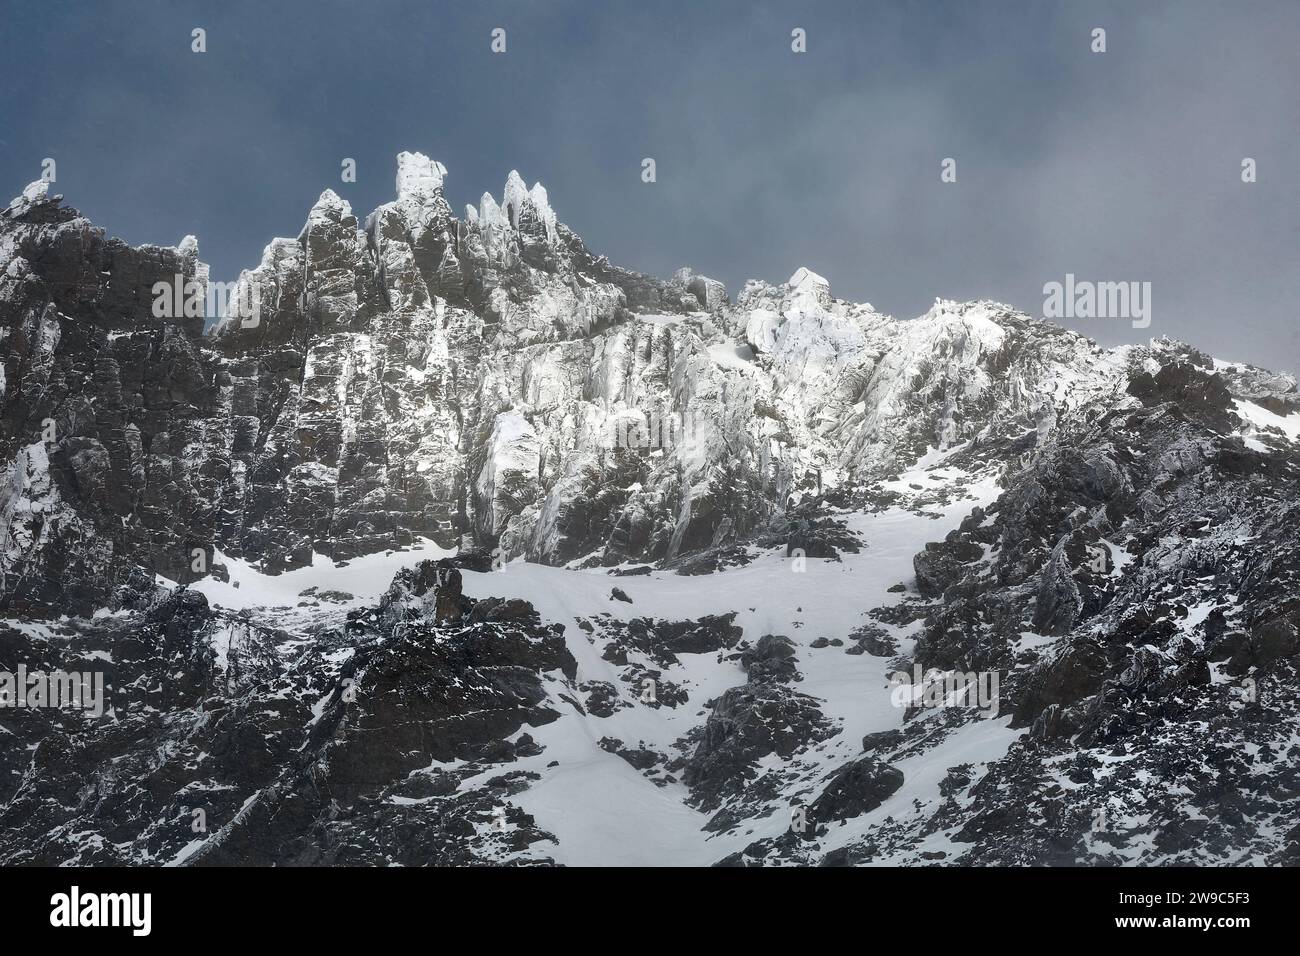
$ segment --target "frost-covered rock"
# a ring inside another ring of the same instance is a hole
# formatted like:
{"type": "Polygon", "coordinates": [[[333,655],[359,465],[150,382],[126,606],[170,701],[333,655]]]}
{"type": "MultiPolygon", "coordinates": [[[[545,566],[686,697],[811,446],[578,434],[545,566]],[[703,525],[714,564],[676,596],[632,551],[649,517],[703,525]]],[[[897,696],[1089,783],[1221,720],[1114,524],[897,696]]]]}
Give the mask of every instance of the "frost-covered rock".
{"type": "Polygon", "coordinates": [[[606,760],[709,815],[700,859],[921,862],[932,839],[960,862],[1107,863],[1300,859],[1276,803],[1296,726],[1298,403],[1294,377],[1217,360],[1170,339],[1112,350],[993,302],[943,302],[909,322],[834,297],[827,280],[802,267],[781,284],[750,280],[732,302],[721,285],[686,268],[665,281],[610,265],[557,219],[545,189],[517,175],[458,219],[444,198],[445,167],[418,153],[401,154],[395,198],[362,218],[326,189],[295,234],[271,240],[223,316],[155,315],[156,284],[212,285],[193,236],[170,248],[113,241],[37,183],[0,213],[0,609],[4,659],[53,663],[93,652],[144,697],[126,699],[112,731],[93,727],[21,728],[23,745],[0,753],[0,823],[23,832],[0,859],[19,862],[433,862],[538,861],[564,843],[509,799],[564,778],[542,755],[551,724],[589,767],[606,760]],[[151,820],[179,819],[199,793],[224,817],[219,839],[198,842],[149,828],[80,847],[30,824],[119,834],[108,803],[85,800],[83,787],[156,773],[161,753],[178,792],[132,790],[151,820]],[[985,715],[915,705],[882,722],[870,694],[889,692],[881,668],[999,674],[1002,694],[985,715]],[[239,579],[269,591],[307,574],[356,573],[417,547],[461,554],[407,565],[365,601],[316,584],[239,615],[207,602],[200,588],[232,601],[239,579]],[[1136,836],[1124,849],[1086,836],[1097,807],[1127,806],[1136,836]],[[795,836],[777,818],[815,802],[814,830],[795,836]],[[980,754],[974,765],[924,766],[940,753],[980,754]],[[860,587],[869,567],[891,575],[868,599],[860,587]],[[361,683],[366,704],[347,712],[345,682],[361,683]],[[1238,679],[1269,689],[1244,705],[1238,679]],[[1217,813],[1224,792],[1245,794],[1230,814],[1217,813]],[[73,639],[39,623],[65,614],[73,639]],[[532,570],[555,576],[522,598],[532,570]],[[841,733],[863,711],[878,722],[841,733]],[[328,836],[294,822],[327,820],[328,836]]]}
{"type": "MultiPolygon", "coordinates": [[[[1127,400],[1130,369],[1162,368],[1160,356],[1187,355],[1167,343],[1113,352],[994,304],[938,302],[924,317],[905,323],[833,297],[826,279],[803,267],[781,285],[750,281],[732,305],[719,284],[686,268],[665,283],[609,266],[558,221],[544,189],[511,172],[499,202],[489,194],[465,220],[456,220],[444,198],[445,166],[417,152],[398,156],[397,198],[358,222],[346,200],[323,191],[296,237],[272,240],[258,265],[241,275],[235,301],[257,305],[251,315],[232,306],[207,338],[197,318],[155,319],[148,308],[153,281],[178,274],[202,285],[207,277],[192,236],[173,250],[131,250],[93,230],[91,245],[72,244],[77,218],[36,183],[5,214],[6,275],[3,305],[12,334],[4,368],[7,420],[29,445],[46,416],[64,419],[65,438],[85,441],[54,456],[56,475],[68,468],[70,507],[79,508],[76,475],[102,450],[115,470],[94,520],[115,529],[114,560],[147,562],[183,578],[186,552],[217,549],[276,570],[302,566],[316,553],[345,557],[428,538],[450,545],[469,533],[494,546],[508,529],[511,551],[544,561],[669,561],[737,541],[801,500],[835,490],[851,493],[927,452],[975,442],[991,447],[1032,431],[1040,447],[1063,417],[1127,400]],[[112,422],[91,420],[64,375],[96,354],[120,372],[97,380],[122,410],[112,422]],[[99,276],[100,298],[70,297],[73,275],[99,276]],[[164,482],[167,512],[150,512],[153,481],[164,482]],[[141,349],[161,334],[165,345],[145,356],[141,349]]],[[[1240,371],[1231,374],[1254,398],[1288,394],[1293,382],[1240,371]]]]}

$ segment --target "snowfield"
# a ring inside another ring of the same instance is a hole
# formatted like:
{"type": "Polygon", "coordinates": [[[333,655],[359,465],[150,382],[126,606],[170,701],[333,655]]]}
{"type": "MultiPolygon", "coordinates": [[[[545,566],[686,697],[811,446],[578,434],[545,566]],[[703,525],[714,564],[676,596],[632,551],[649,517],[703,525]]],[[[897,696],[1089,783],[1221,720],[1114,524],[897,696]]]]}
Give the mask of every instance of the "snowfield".
{"type": "MultiPolygon", "coordinates": [[[[797,647],[798,691],[813,696],[840,732],[801,759],[803,784],[787,794],[791,807],[816,794],[829,773],[860,754],[862,736],[902,726],[904,712],[891,702],[888,685],[889,659],[865,654],[850,656],[838,647],[811,648],[816,638],[841,638],[867,621],[865,610],[897,602],[901,595],[887,590],[901,582],[914,587],[913,554],[957,525],[974,506],[988,506],[1000,491],[992,474],[972,475],[943,465],[945,454],[933,449],[889,486],[894,490],[964,488],[944,506],[894,506],[878,512],[844,515],[849,528],[861,535],[866,547],[837,561],[805,558],[803,571],[780,549],[764,552],[746,565],[694,577],[659,571],[637,576],[614,576],[605,571],[552,567],[516,560],[491,573],[463,572],[464,593],[474,598],[515,597],[530,601],[545,622],[564,624],[566,645],[578,663],[576,684],[594,680],[619,686],[619,671],[577,624],[604,614],[624,621],[646,617],[672,622],[731,613],[751,644],[766,633],[788,636],[797,647]],[[617,586],[632,602],[610,599],[617,586]]],[[[561,719],[527,731],[544,747],[541,754],[520,759],[512,769],[536,772],[542,778],[513,800],[559,840],[547,854],[564,865],[708,865],[762,837],[779,837],[790,826],[789,811],[774,813],[728,835],[703,830],[711,815],[690,807],[684,784],[656,782],[597,744],[605,736],[666,753],[706,716],[705,703],[747,679],[740,664],[711,654],[679,654],[682,664],[664,675],[688,690],[690,702],[672,709],[633,705],[600,719],[560,702],[561,719]]],[[[340,565],[319,554],[312,566],[266,576],[246,562],[218,554],[230,577],[224,583],[211,576],[191,585],[217,606],[251,613],[253,620],[305,636],[308,628],[338,621],[349,608],[374,606],[400,568],[453,553],[427,541],[416,549],[369,555],[340,565]],[[307,587],[351,595],[326,612],[297,607],[307,587]]],[[[906,784],[877,809],[833,828],[821,845],[827,851],[857,839],[887,817],[926,816],[938,802],[938,784],[954,764],[996,761],[1022,731],[1009,731],[1007,717],[966,724],[928,753],[897,762],[906,784]]],[[[899,655],[909,655],[915,626],[882,625],[899,640],[899,655]]],[[[915,846],[908,854],[953,848],[938,834],[915,846]]],[[[553,699],[573,693],[566,680],[548,677],[553,699]]],[[[470,790],[500,771],[492,767],[461,783],[470,790]]]]}

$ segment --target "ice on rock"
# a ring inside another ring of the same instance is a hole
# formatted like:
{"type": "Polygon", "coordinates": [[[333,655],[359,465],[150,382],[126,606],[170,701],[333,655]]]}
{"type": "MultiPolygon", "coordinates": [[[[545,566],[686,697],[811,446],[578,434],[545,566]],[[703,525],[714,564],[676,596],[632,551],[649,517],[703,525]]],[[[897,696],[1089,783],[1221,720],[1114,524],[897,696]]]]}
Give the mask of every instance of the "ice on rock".
{"type": "Polygon", "coordinates": [[[728,303],[726,287],[722,282],[696,273],[689,267],[682,267],[675,272],[671,281],[685,292],[694,297],[699,307],[705,311],[716,312],[728,303]]]}
{"type": "MultiPolygon", "coordinates": [[[[6,423],[24,431],[0,466],[0,583],[77,615],[103,607],[137,562],[174,579],[189,573],[189,543],[211,544],[230,581],[205,576],[191,589],[313,640],[269,643],[272,655],[307,654],[269,695],[335,686],[315,640],[345,619],[302,590],[336,582],[363,606],[379,599],[395,571],[463,543],[528,557],[502,576],[464,570],[465,596],[528,599],[546,623],[598,622],[561,636],[586,678],[604,681],[632,706],[591,721],[549,677],[543,692],[563,717],[530,723],[546,755],[518,756],[533,782],[512,799],[556,835],[556,862],[665,862],[666,833],[691,862],[712,862],[760,840],[783,862],[806,841],[786,841],[788,802],[857,753],[857,739],[900,723],[887,693],[864,698],[862,687],[883,687],[887,659],[821,650],[797,655],[803,688],[844,731],[824,747],[798,745],[798,772],[779,785],[780,814],[766,782],[725,808],[734,830],[710,831],[685,787],[661,788],[593,744],[609,729],[663,751],[737,712],[705,703],[744,688],[734,655],[689,652],[662,668],[687,699],[661,709],[636,704],[640,675],[614,662],[619,621],[729,615],[748,637],[785,632],[795,643],[851,633],[898,583],[943,568],[912,559],[930,541],[981,553],[965,536],[972,504],[989,509],[978,528],[1003,536],[986,561],[1006,561],[1014,582],[934,610],[937,627],[891,627],[900,653],[937,664],[969,625],[975,651],[1019,660],[1015,630],[1036,601],[1062,631],[1078,609],[1073,556],[1094,519],[1112,530],[1117,610],[1104,619],[1108,634],[1153,592],[1158,569],[1175,569],[1187,587],[1236,559],[1242,540],[1285,549],[1294,516],[1268,468],[1249,467],[1249,485],[1210,463],[1254,464],[1224,445],[1223,427],[1238,429],[1252,457],[1300,436],[1294,378],[1218,362],[1235,402],[1198,425],[1208,386],[1178,416],[1127,393],[1130,378],[1201,375],[1181,364],[1184,347],[1169,342],[1109,349],[996,304],[939,301],[924,317],[904,322],[832,296],[826,279],[802,267],[786,283],[748,282],[732,304],[719,284],[683,269],[670,282],[620,269],[575,241],[545,246],[559,228],[545,190],[512,173],[502,204],[488,194],[454,231],[440,164],[407,152],[399,156],[398,199],[377,209],[363,235],[342,198],[324,191],[299,239],[276,239],[240,285],[256,287],[267,313],[256,329],[215,340],[183,327],[156,341],[154,321],[124,277],[150,282],[199,265],[192,237],[172,249],[83,241],[89,224],[46,207],[29,222],[0,216],[0,276],[98,281],[94,294],[40,302],[41,282],[0,282],[0,307],[22,349],[12,394],[0,364],[6,423]],[[788,550],[823,490],[839,490],[844,518],[866,543],[791,588],[788,550]],[[684,560],[683,570],[712,567],[709,547],[749,551],[745,564],[707,574],[672,575],[670,566],[618,581],[635,603],[612,602],[603,568],[684,560]],[[49,415],[77,426],[60,446],[45,447],[28,395],[48,396],[49,415]],[[656,815],[583,812],[631,793],[656,815]],[[149,520],[149,502],[167,502],[169,522],[149,520]],[[1176,507],[1163,528],[1148,518],[1169,501],[1176,507]],[[84,381],[69,380],[66,369],[94,368],[84,381]],[[1224,559],[1196,552],[1219,540],[1224,559]]],[[[885,832],[880,859],[915,859],[956,820],[940,789],[948,767],[997,760],[1023,728],[998,720],[941,723],[934,746],[909,743],[904,790],[870,819],[833,827],[822,851],[885,832]],[[930,837],[883,828],[901,807],[930,837]],[[912,814],[919,798],[942,815],[912,814]]],[[[276,762],[227,801],[231,817],[299,758],[299,722],[271,718],[276,762]]],[[[468,634],[504,662],[533,627],[522,619],[468,634]]],[[[1261,607],[1296,590],[1238,562],[1235,579],[1261,607]]],[[[75,806],[77,779],[36,775],[30,805],[75,806]]],[[[438,696],[438,717],[463,718],[500,743],[499,711],[447,710],[438,696]]],[[[415,663],[461,644],[448,632],[408,644],[415,663]]],[[[1024,842],[1015,820],[981,837],[985,854],[1024,842]]],[[[22,859],[56,859],[42,827],[22,836],[22,859]]],[[[408,754],[410,737],[380,729],[357,744],[408,754]]],[[[172,858],[136,840],[122,863],[172,858]]],[[[60,819],[57,833],[93,832],[102,820],[60,819]]],[[[184,740],[189,702],[162,711],[184,740]]],[[[140,819],[162,818],[173,795],[161,794],[140,819]]],[[[1031,794],[1042,777],[1034,766],[1013,794],[1031,794]]],[[[191,787],[212,771],[185,766],[178,778],[191,787]]],[[[979,806],[1005,802],[1004,774],[979,806]]],[[[209,692],[204,662],[196,659],[194,690],[209,692]]],[[[469,796],[487,774],[461,780],[469,796]]],[[[44,199],[39,182],[18,203],[44,199]]],[[[211,632],[228,653],[233,632],[211,632]]],[[[1181,628],[1202,620],[1193,602],[1181,628]]]]}
{"type": "MultiPolygon", "coordinates": [[[[271,318],[221,348],[266,362],[275,374],[250,376],[234,365],[230,411],[209,409],[227,447],[255,447],[260,434],[274,448],[326,466],[329,489],[308,507],[281,509],[284,489],[305,478],[247,467],[222,492],[258,504],[260,512],[234,515],[219,535],[260,534],[292,564],[310,559],[320,512],[330,517],[320,549],[361,551],[393,544],[394,534],[377,530],[398,501],[399,525],[447,544],[474,530],[488,538],[510,532],[532,560],[562,563],[600,553],[603,559],[661,560],[669,554],[664,528],[682,528],[683,549],[707,548],[719,527],[740,537],[785,505],[794,488],[894,473],[909,455],[1003,429],[1016,434],[1036,415],[1042,436],[1057,428],[1041,410],[1045,400],[1063,409],[1116,392],[1129,360],[1095,353],[1085,339],[1046,333],[995,303],[941,303],[917,321],[897,322],[868,306],[833,299],[826,278],[802,267],[782,283],[749,282],[732,304],[704,277],[684,268],[669,282],[629,273],[575,247],[536,248],[558,225],[543,186],[527,189],[517,171],[507,180],[503,206],[488,193],[460,226],[413,243],[404,203],[433,201],[420,210],[444,215],[443,167],[417,153],[399,158],[399,199],[375,211],[370,237],[358,234],[345,201],[327,189],[311,210],[309,236],[270,243],[260,266],[243,277],[271,318]],[[657,430],[637,475],[622,475],[611,454],[606,418],[616,424],[631,415],[657,430]],[[726,463],[761,492],[719,515],[710,486],[726,463]],[[380,439],[388,443],[391,463],[356,472],[343,459],[380,439]],[[637,493],[614,497],[594,516],[582,509],[612,482],[637,493]],[[302,354],[259,353],[306,339],[302,354]],[[688,419],[686,426],[662,440],[663,423],[688,419]],[[306,302],[322,335],[306,336],[306,302]],[[283,378],[290,401],[274,398],[283,378]],[[692,299],[713,313],[701,320],[692,299]],[[273,407],[269,423],[255,417],[273,407]]],[[[197,382],[212,381],[219,361],[196,348],[197,382]]],[[[25,267],[13,254],[2,265],[11,271],[25,267]]],[[[56,335],[61,322],[52,311],[48,333],[56,335]]]]}
{"type": "Polygon", "coordinates": [[[451,209],[443,196],[443,180],[447,172],[443,165],[420,153],[403,152],[398,154],[398,171],[396,181],[398,197],[395,206],[401,213],[412,240],[418,243],[428,233],[440,235],[446,232],[452,221],[451,209]]]}
{"type": "Polygon", "coordinates": [[[775,344],[777,331],[781,322],[781,316],[774,311],[766,309],[755,309],[750,313],[745,326],[745,340],[755,352],[760,354],[772,351],[775,344]]]}
{"type": "Polygon", "coordinates": [[[338,222],[353,215],[350,204],[331,189],[326,189],[321,194],[309,213],[308,224],[320,221],[338,222]]]}
{"type": "Polygon", "coordinates": [[[809,284],[824,286],[829,288],[828,280],[816,273],[805,267],[800,267],[791,277],[787,284],[792,288],[797,289],[809,284]]]}
{"type": "Polygon", "coordinates": [[[474,221],[480,233],[490,263],[503,259],[507,244],[507,235],[510,227],[504,211],[489,192],[484,192],[480,200],[479,213],[474,221]]]}
{"type": "Polygon", "coordinates": [[[15,255],[8,263],[5,268],[4,275],[11,279],[21,279],[31,273],[30,265],[26,259],[21,256],[15,255]]]}
{"type": "Polygon", "coordinates": [[[303,244],[297,238],[277,237],[265,247],[259,265],[253,269],[241,271],[235,288],[229,297],[225,313],[216,324],[212,334],[220,337],[233,333],[243,326],[248,316],[244,313],[251,303],[257,303],[260,309],[277,303],[281,284],[279,277],[300,272],[305,255],[303,244]]]}
{"type": "Polygon", "coordinates": [[[441,163],[433,160],[421,153],[403,151],[397,155],[398,167],[396,182],[398,200],[418,205],[435,198],[441,196],[446,169],[441,163]]]}
{"type": "Polygon", "coordinates": [[[529,191],[518,171],[512,170],[507,179],[500,204],[489,192],[483,193],[477,211],[469,206],[466,211],[466,225],[481,237],[483,249],[493,267],[512,264],[520,242],[527,243],[527,237],[512,235],[521,230],[536,237],[535,227],[540,224],[546,243],[553,245],[558,241],[558,220],[549,203],[546,189],[538,182],[529,191]]]}
{"type": "Polygon", "coordinates": [[[509,520],[518,510],[520,496],[531,497],[535,490],[541,455],[541,442],[532,424],[519,411],[509,411],[497,415],[486,451],[486,459],[475,486],[484,505],[483,516],[488,526],[484,529],[490,534],[499,535],[509,520]]]}
{"type": "Polygon", "coordinates": [[[54,510],[57,500],[57,491],[51,480],[47,448],[42,441],[17,449],[15,456],[0,476],[0,568],[12,568],[25,553],[33,551],[42,543],[45,520],[54,510]]]}
{"type": "Polygon", "coordinates": [[[35,205],[43,202],[47,199],[49,183],[43,180],[38,180],[26,186],[20,196],[11,201],[7,211],[12,215],[18,215],[35,205]]]}
{"type": "Polygon", "coordinates": [[[519,219],[529,195],[528,190],[520,174],[515,170],[511,170],[507,178],[503,195],[502,206],[508,217],[510,226],[517,229],[519,225],[519,219]]]}
{"type": "Polygon", "coordinates": [[[802,266],[791,276],[788,285],[792,291],[787,309],[787,314],[818,314],[827,309],[831,303],[829,284],[826,279],[802,266]]]}
{"type": "Polygon", "coordinates": [[[556,215],[550,206],[546,189],[539,182],[534,184],[529,194],[530,199],[537,215],[544,227],[548,241],[553,243],[558,239],[556,215]]]}
{"type": "Polygon", "coordinates": [[[490,193],[484,192],[481,197],[477,220],[483,228],[503,227],[508,225],[505,215],[501,207],[490,193]]]}
{"type": "Polygon", "coordinates": [[[209,281],[210,265],[198,259],[198,239],[193,235],[186,235],[176,247],[177,252],[184,261],[192,267],[193,273],[192,281],[202,290],[202,294],[206,296],[209,281]]]}

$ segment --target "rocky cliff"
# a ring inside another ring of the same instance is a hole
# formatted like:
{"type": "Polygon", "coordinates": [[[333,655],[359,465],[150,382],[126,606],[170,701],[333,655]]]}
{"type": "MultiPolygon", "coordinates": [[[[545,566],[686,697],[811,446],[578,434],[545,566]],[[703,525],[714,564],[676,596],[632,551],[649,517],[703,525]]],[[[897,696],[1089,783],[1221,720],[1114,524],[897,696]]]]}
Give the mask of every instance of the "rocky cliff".
{"type": "Polygon", "coordinates": [[[17,740],[0,765],[0,859],[9,862],[1136,862],[1293,862],[1300,847],[1295,766],[1300,399],[1292,376],[1216,360],[1174,340],[1112,350],[996,303],[940,303],[908,322],[832,297],[827,281],[803,267],[782,284],[751,281],[736,294],[686,268],[665,281],[612,266],[556,218],[544,189],[511,173],[503,192],[456,216],[444,196],[445,167],[417,153],[399,154],[395,199],[360,220],[334,192],[323,192],[296,238],[273,239],[214,324],[166,290],[211,289],[193,237],[173,248],[122,244],[34,183],[0,215],[0,666],[108,671],[111,708],[97,717],[0,708],[0,727],[17,740]],[[991,708],[922,701],[936,677],[966,672],[998,677],[991,708]],[[900,699],[890,675],[916,670],[915,698],[900,699]]]}

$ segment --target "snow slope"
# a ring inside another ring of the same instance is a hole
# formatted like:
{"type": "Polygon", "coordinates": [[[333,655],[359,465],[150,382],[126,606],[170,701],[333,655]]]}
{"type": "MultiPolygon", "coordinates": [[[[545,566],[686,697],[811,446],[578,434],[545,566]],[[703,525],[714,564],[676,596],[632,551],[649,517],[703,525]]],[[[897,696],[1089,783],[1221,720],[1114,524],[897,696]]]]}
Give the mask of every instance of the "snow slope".
{"type": "MultiPolygon", "coordinates": [[[[814,792],[825,776],[859,754],[862,735],[901,727],[904,712],[892,703],[888,690],[889,659],[863,654],[851,657],[838,647],[811,647],[816,638],[840,638],[867,621],[864,610],[897,602],[889,587],[913,579],[912,555],[958,523],[975,505],[987,506],[999,492],[993,473],[972,475],[945,465],[945,455],[932,450],[915,468],[901,474],[893,486],[960,489],[945,506],[919,506],[907,501],[874,513],[851,513],[844,518],[866,547],[837,561],[808,558],[803,569],[781,549],[762,552],[749,564],[695,577],[658,571],[636,576],[612,576],[606,571],[550,567],[517,560],[492,573],[463,572],[464,593],[474,598],[517,597],[530,601],[545,621],[564,625],[566,645],[579,664],[575,684],[601,680],[619,687],[619,668],[604,659],[595,640],[577,625],[603,614],[625,621],[645,617],[670,621],[737,612],[736,621],[751,644],[764,634],[786,634],[796,646],[800,692],[816,698],[839,732],[817,750],[799,756],[804,783],[786,795],[791,807],[814,792]],[[610,599],[615,586],[632,601],[610,599]]],[[[630,705],[601,719],[559,702],[560,720],[529,731],[544,750],[513,765],[541,778],[513,800],[559,840],[548,855],[570,865],[707,865],[762,837],[779,837],[789,826],[788,806],[727,835],[705,832],[710,815],[689,806],[686,786],[655,781],[597,743],[606,736],[667,753],[703,719],[706,703],[747,679],[738,662],[711,654],[680,654],[681,665],[665,669],[665,676],[688,691],[689,703],[674,708],[642,706],[625,690],[630,705]]],[[[348,608],[374,605],[399,568],[449,553],[429,542],[411,550],[370,555],[340,565],[318,554],[313,565],[272,577],[246,563],[219,555],[230,576],[226,583],[209,576],[192,586],[222,608],[246,611],[257,621],[301,635],[340,617],[348,608]],[[349,593],[353,597],[325,611],[297,607],[308,588],[349,593]]],[[[997,759],[1016,736],[1005,718],[962,726],[932,752],[898,762],[907,783],[878,809],[834,829],[823,845],[828,850],[858,837],[887,817],[918,813],[916,802],[932,811],[938,799],[938,784],[953,764],[997,759]]],[[[899,654],[910,654],[912,627],[882,625],[899,639],[899,654]]],[[[460,785],[470,790],[500,771],[490,767],[460,785]]],[[[574,693],[568,681],[551,678],[552,698],[574,693]]],[[[931,838],[915,850],[931,850],[945,841],[931,838]]]]}

